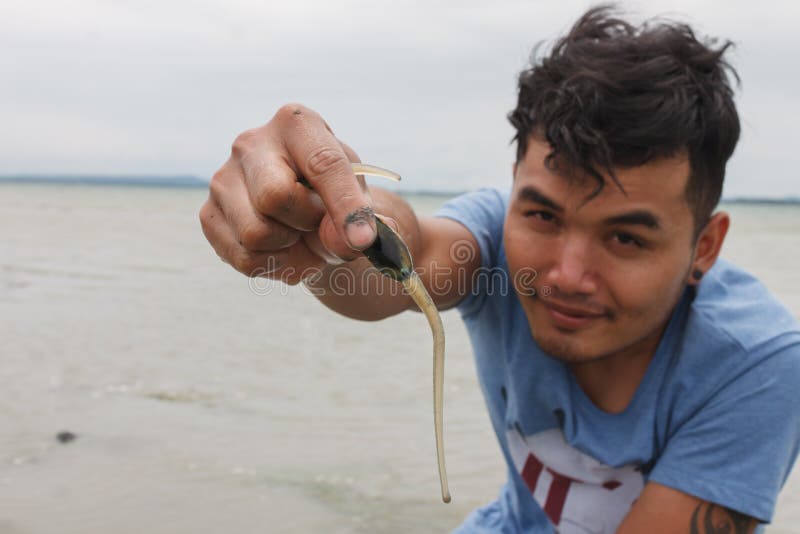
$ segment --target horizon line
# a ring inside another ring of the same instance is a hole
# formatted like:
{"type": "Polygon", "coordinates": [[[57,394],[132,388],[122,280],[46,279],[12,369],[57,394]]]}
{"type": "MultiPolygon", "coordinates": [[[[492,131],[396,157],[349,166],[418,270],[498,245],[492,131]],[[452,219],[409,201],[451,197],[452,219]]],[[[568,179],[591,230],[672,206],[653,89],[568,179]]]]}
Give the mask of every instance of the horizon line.
{"type": "MultiPolygon", "coordinates": [[[[46,173],[16,173],[12,174],[0,174],[0,183],[48,185],[82,185],[105,186],[119,186],[179,188],[207,188],[209,184],[208,180],[192,174],[101,174],[67,173],[52,174],[46,173]]],[[[731,203],[742,202],[783,203],[800,203],[800,195],[792,194],[778,197],[744,195],[722,196],[721,202],[731,203]]],[[[471,189],[449,189],[445,188],[433,189],[406,189],[388,188],[400,194],[413,194],[439,196],[450,195],[456,196],[467,192],[471,189]]]]}

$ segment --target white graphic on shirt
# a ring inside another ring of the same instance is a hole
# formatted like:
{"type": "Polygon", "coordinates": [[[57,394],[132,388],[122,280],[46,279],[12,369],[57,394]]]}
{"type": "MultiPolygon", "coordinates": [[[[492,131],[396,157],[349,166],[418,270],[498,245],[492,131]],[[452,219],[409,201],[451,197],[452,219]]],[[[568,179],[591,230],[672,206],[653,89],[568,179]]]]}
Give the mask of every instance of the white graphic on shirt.
{"type": "Polygon", "coordinates": [[[535,500],[550,519],[559,534],[613,534],[630,509],[644,487],[644,476],[632,465],[615,468],[605,465],[568,444],[561,429],[551,429],[525,437],[515,430],[508,431],[507,435],[510,454],[517,470],[530,490],[535,500]]]}

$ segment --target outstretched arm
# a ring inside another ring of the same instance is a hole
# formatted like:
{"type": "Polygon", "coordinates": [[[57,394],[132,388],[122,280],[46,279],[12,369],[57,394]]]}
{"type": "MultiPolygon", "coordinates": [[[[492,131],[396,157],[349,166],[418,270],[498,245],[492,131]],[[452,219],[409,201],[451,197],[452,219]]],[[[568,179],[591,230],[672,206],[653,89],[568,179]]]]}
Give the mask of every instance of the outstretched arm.
{"type": "Polygon", "coordinates": [[[305,281],[314,294],[328,307],[346,316],[367,320],[376,320],[413,307],[412,300],[402,293],[400,284],[380,275],[369,266],[361,251],[370,246],[375,238],[374,213],[380,213],[400,233],[410,249],[417,271],[437,305],[442,308],[454,305],[469,286],[473,273],[480,264],[477,243],[469,231],[458,223],[443,219],[418,219],[407,203],[391,192],[368,188],[364,180],[353,173],[350,163],[360,161],[355,152],[336,138],[321,116],[300,104],[290,104],[282,107],[268,123],[239,135],[233,144],[230,158],[212,178],[209,197],[199,212],[204,233],[219,256],[243,274],[270,278],[293,284],[305,281]],[[472,262],[455,263],[449,251],[455,241],[473,247],[472,262]]]}

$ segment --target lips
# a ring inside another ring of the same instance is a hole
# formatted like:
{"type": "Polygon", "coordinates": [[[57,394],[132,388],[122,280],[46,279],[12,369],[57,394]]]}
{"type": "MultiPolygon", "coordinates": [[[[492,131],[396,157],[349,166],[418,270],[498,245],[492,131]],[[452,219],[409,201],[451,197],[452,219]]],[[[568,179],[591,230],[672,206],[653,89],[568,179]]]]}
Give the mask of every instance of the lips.
{"type": "Polygon", "coordinates": [[[540,299],[540,301],[546,309],[551,320],[555,326],[568,329],[577,329],[585,327],[591,324],[595,320],[606,316],[606,313],[599,313],[596,311],[570,307],[557,303],[540,299]]]}

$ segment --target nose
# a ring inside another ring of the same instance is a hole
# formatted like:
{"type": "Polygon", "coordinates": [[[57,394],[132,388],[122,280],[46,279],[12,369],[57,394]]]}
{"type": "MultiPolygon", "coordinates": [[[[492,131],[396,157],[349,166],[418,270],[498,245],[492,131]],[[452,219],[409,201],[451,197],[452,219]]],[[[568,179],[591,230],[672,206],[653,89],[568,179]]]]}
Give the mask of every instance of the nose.
{"type": "Polygon", "coordinates": [[[558,294],[569,295],[588,295],[594,293],[597,288],[595,273],[596,266],[591,254],[589,241],[579,236],[570,236],[564,238],[556,250],[555,258],[545,278],[546,284],[552,286],[558,294]]]}

